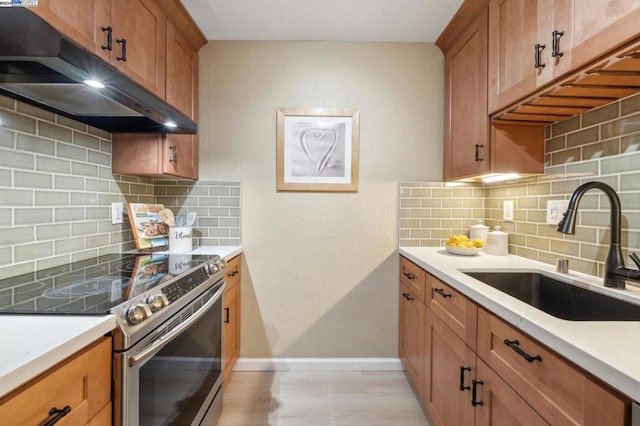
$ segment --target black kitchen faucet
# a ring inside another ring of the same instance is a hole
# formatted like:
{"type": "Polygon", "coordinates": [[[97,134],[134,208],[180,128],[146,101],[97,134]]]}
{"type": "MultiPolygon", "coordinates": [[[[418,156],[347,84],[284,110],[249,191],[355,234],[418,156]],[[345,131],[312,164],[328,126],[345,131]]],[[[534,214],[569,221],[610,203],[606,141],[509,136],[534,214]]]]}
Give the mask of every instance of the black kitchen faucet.
{"type": "MultiPolygon", "coordinates": [[[[571,197],[567,210],[564,214],[563,218],[558,225],[557,231],[567,234],[575,234],[575,229],[578,205],[584,193],[593,188],[599,189],[605,193],[609,200],[610,208],[610,245],[605,263],[604,286],[621,289],[625,289],[625,280],[640,282],[640,269],[631,269],[625,266],[621,248],[621,207],[619,198],[614,189],[605,183],[593,181],[581,185],[574,192],[571,197]]],[[[640,268],[640,259],[637,254],[632,252],[629,256],[638,267],[640,268]]]]}

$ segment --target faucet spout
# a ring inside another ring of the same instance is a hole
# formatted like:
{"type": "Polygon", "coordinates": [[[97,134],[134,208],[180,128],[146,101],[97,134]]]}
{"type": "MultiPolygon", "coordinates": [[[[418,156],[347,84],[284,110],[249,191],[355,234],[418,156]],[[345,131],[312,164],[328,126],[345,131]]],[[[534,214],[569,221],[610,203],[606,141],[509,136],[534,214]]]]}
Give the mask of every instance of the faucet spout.
{"type": "Polygon", "coordinates": [[[624,260],[621,249],[621,207],[619,198],[614,189],[605,183],[593,181],[583,184],[576,189],[572,195],[567,209],[557,229],[560,232],[568,234],[574,234],[577,216],[578,205],[583,195],[590,189],[599,189],[607,196],[610,206],[610,243],[605,265],[605,271],[604,286],[622,289],[625,289],[625,280],[640,280],[640,271],[631,269],[625,267],[624,260]]]}

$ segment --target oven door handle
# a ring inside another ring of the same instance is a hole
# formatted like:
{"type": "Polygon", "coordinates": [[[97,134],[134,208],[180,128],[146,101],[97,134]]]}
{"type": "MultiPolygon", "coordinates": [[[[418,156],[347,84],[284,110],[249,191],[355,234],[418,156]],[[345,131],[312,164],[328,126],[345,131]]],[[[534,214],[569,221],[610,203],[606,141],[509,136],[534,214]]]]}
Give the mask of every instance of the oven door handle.
{"type": "Polygon", "coordinates": [[[225,282],[217,291],[212,298],[208,301],[194,314],[185,321],[166,334],[155,340],[144,350],[135,356],[130,357],[128,361],[129,367],[133,367],[139,364],[159,351],[179,335],[184,330],[200,319],[222,296],[226,284],[225,282]]]}

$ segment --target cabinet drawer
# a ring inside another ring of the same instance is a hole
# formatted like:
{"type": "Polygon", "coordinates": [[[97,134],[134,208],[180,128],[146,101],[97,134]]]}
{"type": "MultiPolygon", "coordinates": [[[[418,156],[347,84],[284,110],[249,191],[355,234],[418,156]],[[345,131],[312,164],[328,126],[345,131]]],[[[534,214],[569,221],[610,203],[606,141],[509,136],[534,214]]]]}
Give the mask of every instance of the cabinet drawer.
{"type": "Polygon", "coordinates": [[[425,298],[426,292],[426,273],[424,270],[407,259],[401,256],[400,259],[400,282],[405,284],[408,288],[418,299],[424,303],[426,302],[425,298]]]}
{"type": "Polygon", "coordinates": [[[9,422],[2,424],[9,425],[40,424],[51,418],[48,411],[53,407],[61,409],[68,405],[71,410],[60,423],[73,424],[85,424],[102,410],[111,400],[111,339],[104,337],[87,349],[80,352],[49,370],[42,375],[18,389],[0,401],[0,418],[9,422]]]}
{"type": "Polygon", "coordinates": [[[478,309],[478,338],[477,351],[479,356],[541,415],[549,424],[570,424],[590,426],[615,425],[625,425],[626,402],[615,394],[592,380],[571,364],[536,341],[484,310],[478,309]]]}
{"type": "Polygon", "coordinates": [[[227,285],[227,290],[235,284],[241,280],[241,254],[229,260],[225,268],[225,278],[227,285]]]}
{"type": "Polygon", "coordinates": [[[472,349],[476,349],[476,341],[477,305],[468,299],[456,290],[433,276],[427,274],[427,305],[431,307],[432,312],[436,315],[459,337],[472,349]]]}

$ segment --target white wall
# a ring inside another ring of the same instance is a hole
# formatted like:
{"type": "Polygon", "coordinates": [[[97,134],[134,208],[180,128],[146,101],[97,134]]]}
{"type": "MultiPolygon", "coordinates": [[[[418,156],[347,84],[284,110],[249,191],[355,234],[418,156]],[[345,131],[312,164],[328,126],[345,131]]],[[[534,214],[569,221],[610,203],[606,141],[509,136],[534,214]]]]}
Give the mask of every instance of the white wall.
{"type": "Polygon", "coordinates": [[[200,51],[200,177],[207,180],[238,180],[242,182],[242,243],[246,254],[242,287],[242,357],[397,357],[397,202],[399,181],[440,180],[442,175],[443,89],[443,55],[433,44],[290,42],[211,42],[200,51]],[[360,110],[360,184],[358,193],[277,193],[275,187],[276,161],[276,111],[278,107],[314,107],[355,108],[360,110]]]}

